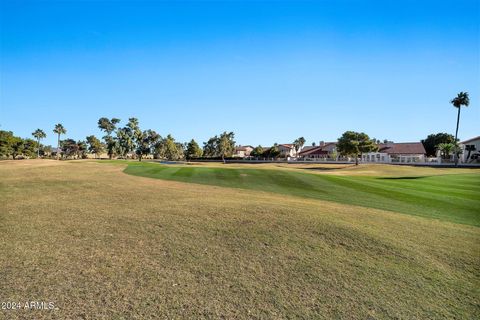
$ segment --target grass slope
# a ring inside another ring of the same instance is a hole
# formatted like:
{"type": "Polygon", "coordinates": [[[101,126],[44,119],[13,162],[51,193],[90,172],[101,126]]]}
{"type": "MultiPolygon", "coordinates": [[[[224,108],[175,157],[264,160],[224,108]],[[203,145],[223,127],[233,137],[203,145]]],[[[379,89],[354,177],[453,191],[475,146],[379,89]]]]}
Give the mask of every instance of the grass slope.
{"type": "Polygon", "coordinates": [[[89,162],[33,161],[0,162],[0,301],[24,301],[41,300],[54,302],[58,310],[0,310],[0,318],[13,319],[382,319],[474,319],[479,315],[480,259],[479,254],[480,228],[368,208],[271,193],[144,178],[123,174],[123,167],[89,162]]]}
{"type": "MultiPolygon", "coordinates": [[[[331,201],[342,203],[387,210],[476,226],[480,226],[480,173],[425,176],[377,177],[324,174],[320,175],[298,170],[279,170],[243,168],[162,165],[155,163],[144,163],[130,162],[124,172],[130,174],[138,176],[235,188],[258,190],[277,193],[331,201]]],[[[415,168],[411,168],[411,172],[415,173],[415,168]]]]}

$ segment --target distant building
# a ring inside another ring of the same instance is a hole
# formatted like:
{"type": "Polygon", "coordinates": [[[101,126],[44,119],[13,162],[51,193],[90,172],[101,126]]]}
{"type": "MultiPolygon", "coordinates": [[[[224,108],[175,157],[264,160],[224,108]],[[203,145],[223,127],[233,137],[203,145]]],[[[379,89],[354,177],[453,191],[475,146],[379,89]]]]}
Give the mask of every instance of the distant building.
{"type": "Polygon", "coordinates": [[[465,163],[478,162],[480,161],[480,136],[478,136],[473,138],[460,142],[460,146],[462,150],[462,154],[460,156],[460,161],[465,163]]]}
{"type": "Polygon", "coordinates": [[[279,143],[278,148],[280,152],[280,157],[285,158],[295,158],[297,154],[295,147],[293,144],[280,144],[279,143]]]}
{"type": "Polygon", "coordinates": [[[325,143],[324,141],[320,141],[319,145],[315,146],[307,147],[303,148],[301,152],[299,152],[299,158],[306,160],[314,160],[330,158],[337,158],[336,151],[336,142],[329,142],[325,143]]]}
{"type": "Polygon", "coordinates": [[[254,148],[252,146],[248,145],[246,146],[237,146],[235,149],[234,157],[245,158],[245,157],[249,157],[254,148]]]}
{"type": "Polygon", "coordinates": [[[403,163],[424,162],[425,160],[426,152],[422,143],[420,142],[398,143],[390,143],[386,143],[378,144],[378,151],[362,154],[362,162],[392,162],[403,163]]]}

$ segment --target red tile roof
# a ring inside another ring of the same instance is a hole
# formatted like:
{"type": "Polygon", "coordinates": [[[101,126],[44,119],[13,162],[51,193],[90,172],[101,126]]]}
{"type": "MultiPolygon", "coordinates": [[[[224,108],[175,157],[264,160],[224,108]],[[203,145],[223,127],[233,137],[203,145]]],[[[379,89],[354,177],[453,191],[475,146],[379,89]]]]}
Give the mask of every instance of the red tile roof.
{"type": "Polygon", "coordinates": [[[318,147],[316,146],[307,146],[303,147],[301,152],[302,152],[318,147]]]}
{"type": "Polygon", "coordinates": [[[328,151],[324,150],[323,149],[324,146],[318,146],[316,147],[309,148],[306,150],[302,150],[299,154],[300,156],[313,155],[324,155],[328,154],[328,151]]]}
{"type": "Polygon", "coordinates": [[[394,143],[380,144],[378,145],[379,149],[378,152],[390,154],[426,154],[426,152],[422,143],[420,142],[413,142],[411,143],[394,143]]]}

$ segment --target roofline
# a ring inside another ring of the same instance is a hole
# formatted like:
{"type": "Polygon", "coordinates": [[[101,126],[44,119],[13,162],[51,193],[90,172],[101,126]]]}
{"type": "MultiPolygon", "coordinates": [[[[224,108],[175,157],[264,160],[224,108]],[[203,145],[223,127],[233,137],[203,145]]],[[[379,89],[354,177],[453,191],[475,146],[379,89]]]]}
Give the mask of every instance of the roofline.
{"type": "Polygon", "coordinates": [[[421,144],[423,142],[394,142],[390,143],[380,143],[379,145],[397,144],[417,144],[417,143],[421,144]]]}
{"type": "Polygon", "coordinates": [[[464,144],[474,140],[480,139],[480,136],[479,136],[472,138],[461,142],[459,143],[464,144]]]}

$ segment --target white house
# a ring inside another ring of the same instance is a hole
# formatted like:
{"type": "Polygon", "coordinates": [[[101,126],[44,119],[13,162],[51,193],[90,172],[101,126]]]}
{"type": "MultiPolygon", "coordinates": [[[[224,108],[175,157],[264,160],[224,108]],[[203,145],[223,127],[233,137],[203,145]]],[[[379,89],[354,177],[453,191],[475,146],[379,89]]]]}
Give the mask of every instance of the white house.
{"type": "Polygon", "coordinates": [[[378,145],[378,151],[362,154],[362,162],[392,162],[403,163],[424,162],[426,152],[422,143],[420,142],[413,142],[409,143],[387,143],[378,145]]]}
{"type": "Polygon", "coordinates": [[[278,148],[280,152],[280,157],[291,158],[292,158],[296,157],[297,151],[296,153],[295,146],[292,144],[280,144],[279,143],[278,148]]]}
{"type": "Polygon", "coordinates": [[[235,149],[234,157],[244,158],[250,156],[251,151],[252,152],[254,148],[252,146],[248,145],[246,146],[237,146],[235,149]]]}
{"type": "Polygon", "coordinates": [[[466,163],[479,162],[480,160],[480,136],[478,136],[473,138],[460,142],[460,146],[462,150],[462,154],[460,156],[460,161],[466,163]]]}

